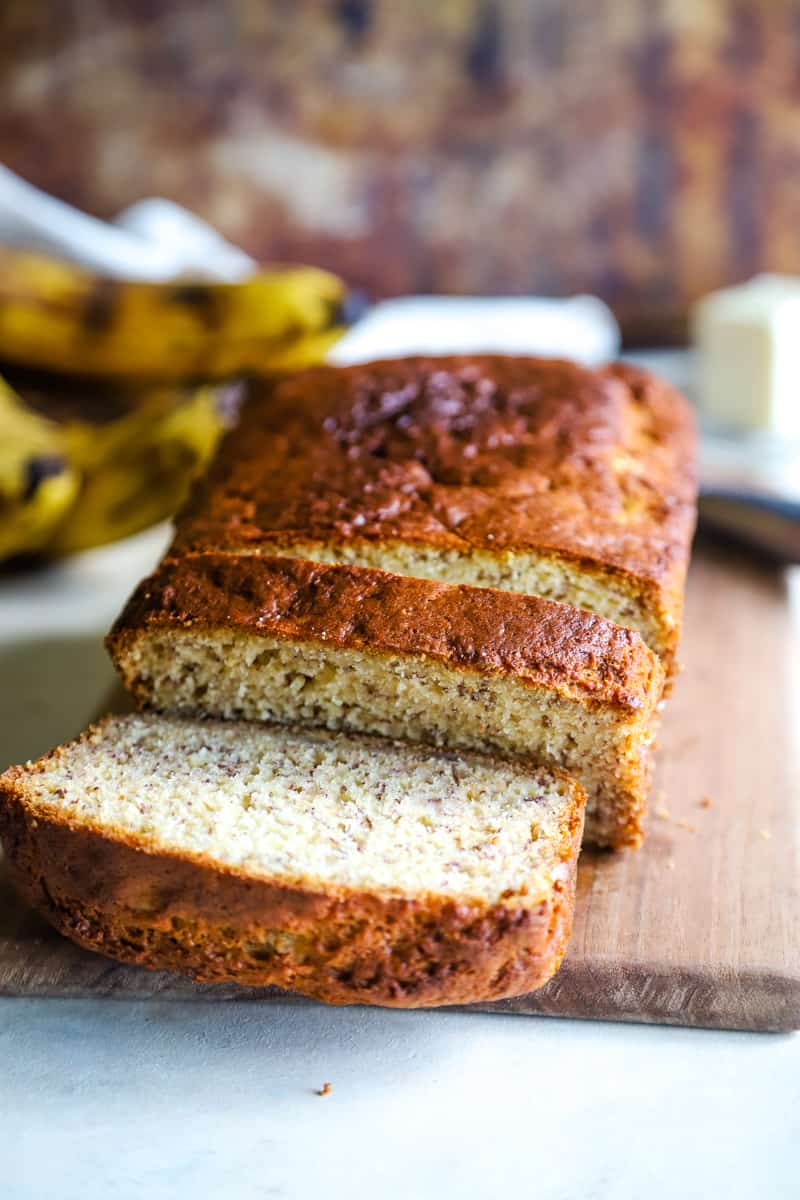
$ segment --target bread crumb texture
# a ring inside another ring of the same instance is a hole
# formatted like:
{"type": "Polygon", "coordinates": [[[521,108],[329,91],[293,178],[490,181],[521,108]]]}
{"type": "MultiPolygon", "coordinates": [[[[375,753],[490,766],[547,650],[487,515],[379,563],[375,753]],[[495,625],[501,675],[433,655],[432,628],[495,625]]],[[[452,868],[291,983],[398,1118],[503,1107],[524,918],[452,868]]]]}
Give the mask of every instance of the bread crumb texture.
{"type": "Polygon", "coordinates": [[[375,891],[398,896],[431,893],[495,903],[503,896],[544,896],[563,872],[562,850],[572,816],[574,785],[560,777],[490,759],[371,739],[267,726],[130,716],[103,723],[75,743],[47,757],[23,776],[33,810],[135,841],[154,852],[187,856],[253,877],[320,890],[330,887],[375,891]]]}
{"type": "Polygon", "coordinates": [[[139,697],[159,710],[253,720],[293,722],[335,730],[364,731],[394,738],[541,761],[578,777],[588,793],[587,837],[598,844],[635,844],[639,840],[648,780],[652,714],[583,704],[508,676],[454,671],[432,660],[329,647],[322,643],[293,642],[224,629],[209,631],[193,628],[185,632],[153,629],[128,643],[121,656],[123,670],[139,697]]]}

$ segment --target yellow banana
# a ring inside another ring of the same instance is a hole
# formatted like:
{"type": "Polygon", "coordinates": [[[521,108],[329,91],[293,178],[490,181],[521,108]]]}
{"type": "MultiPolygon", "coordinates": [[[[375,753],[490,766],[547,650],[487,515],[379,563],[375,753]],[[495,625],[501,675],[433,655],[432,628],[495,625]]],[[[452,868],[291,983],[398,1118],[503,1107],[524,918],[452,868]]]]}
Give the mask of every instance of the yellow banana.
{"type": "Polygon", "coordinates": [[[140,400],[128,414],[104,425],[70,421],[64,428],[64,443],[70,460],[80,471],[82,483],[74,504],[47,544],[47,552],[59,555],[110,542],[130,535],[172,515],[183,502],[191,482],[210,459],[223,428],[215,388],[203,387],[185,397],[176,397],[173,391],[155,392],[140,400]]]}
{"type": "Polygon", "coordinates": [[[18,378],[26,404],[0,380],[0,561],[17,556],[56,556],[123,538],[171,515],[182,502],[193,477],[206,465],[228,420],[222,394],[230,388],[178,389],[174,387],[139,389],[79,386],[51,380],[33,382],[23,374],[18,378]]]}
{"type": "Polygon", "coordinates": [[[26,409],[8,386],[0,379],[0,562],[15,556],[40,552],[65,516],[76,497],[79,485],[79,476],[66,457],[57,425],[26,409]]]}
{"type": "Polygon", "coordinates": [[[97,276],[68,263],[0,246],[0,359],[17,364],[89,376],[163,382],[225,379],[245,374],[263,374],[317,363],[343,331],[343,316],[347,297],[344,283],[333,274],[309,266],[267,268],[244,282],[230,284],[125,282],[97,276]]]}

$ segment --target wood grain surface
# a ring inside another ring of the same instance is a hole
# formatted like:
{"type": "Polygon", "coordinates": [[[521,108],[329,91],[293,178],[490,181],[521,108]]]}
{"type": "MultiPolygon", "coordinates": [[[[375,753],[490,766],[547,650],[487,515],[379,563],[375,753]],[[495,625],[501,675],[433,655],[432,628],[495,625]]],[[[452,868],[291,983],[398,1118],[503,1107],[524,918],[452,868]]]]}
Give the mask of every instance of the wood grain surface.
{"type": "MultiPolygon", "coordinates": [[[[792,621],[788,574],[706,545],[696,552],[690,576],[682,659],[686,665],[664,715],[646,844],[640,852],[583,853],[575,927],[566,961],[556,978],[536,994],[485,1006],[492,1011],[757,1030],[786,1030],[800,1027],[800,671],[797,620],[792,621]]],[[[117,964],[72,946],[17,901],[0,868],[0,995],[230,998],[306,1002],[273,989],[248,989],[225,985],[197,985],[175,976],[117,964]]]]}

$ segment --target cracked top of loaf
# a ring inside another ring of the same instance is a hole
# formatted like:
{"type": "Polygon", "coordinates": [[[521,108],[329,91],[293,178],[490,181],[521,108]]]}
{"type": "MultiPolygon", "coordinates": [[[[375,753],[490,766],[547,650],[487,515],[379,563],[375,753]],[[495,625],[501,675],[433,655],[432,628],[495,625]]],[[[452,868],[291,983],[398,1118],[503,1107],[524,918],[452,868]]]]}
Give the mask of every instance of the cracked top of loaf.
{"type": "Polygon", "coordinates": [[[488,355],[388,360],[350,367],[319,367],[282,380],[256,385],[238,428],[228,437],[207,479],[198,487],[179,524],[174,551],[229,551],[286,554],[385,568],[407,574],[534,592],[592,609],[638,629],[662,654],[677,631],[696,504],[695,426],[690,407],[680,393],[645,371],[619,364],[595,372],[564,361],[488,355]],[[569,576],[592,577],[617,597],[610,606],[583,587],[572,595],[569,576]],[[543,560],[558,565],[560,584],[541,579],[543,560]],[[540,564],[530,579],[525,576],[531,557],[540,564]]]}

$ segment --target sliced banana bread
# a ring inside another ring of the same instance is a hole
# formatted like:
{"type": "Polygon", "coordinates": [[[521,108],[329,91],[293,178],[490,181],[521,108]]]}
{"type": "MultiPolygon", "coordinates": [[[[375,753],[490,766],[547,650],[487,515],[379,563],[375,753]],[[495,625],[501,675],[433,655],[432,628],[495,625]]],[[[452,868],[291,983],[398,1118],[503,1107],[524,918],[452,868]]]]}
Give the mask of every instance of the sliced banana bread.
{"type": "Polygon", "coordinates": [[[639,842],[646,793],[649,749],[664,678],[661,664],[639,635],[591,613],[531,596],[410,578],[364,568],[258,556],[196,555],[166,562],[138,588],[109,636],[108,647],[125,683],[141,705],[163,711],[297,722],[535,759],[567,770],[582,782],[588,793],[587,836],[596,843],[614,846],[639,842]]]}
{"type": "Polygon", "coordinates": [[[620,364],[597,372],[566,362],[500,355],[396,359],[345,368],[323,367],[259,386],[179,523],[174,553],[220,551],[288,556],[375,567],[407,575],[541,595],[590,610],[639,632],[671,669],[680,632],[684,584],[696,507],[695,425],[690,407],[678,392],[646,372],[620,364]]]}
{"type": "Polygon", "coordinates": [[[580,786],[561,774],[472,754],[445,752],[371,738],[276,726],[134,715],[108,719],[33,764],[12,768],[0,778],[0,834],[19,889],[58,929],[84,947],[148,967],[181,971],[199,980],[279,985],[334,1003],[363,1002],[406,1007],[488,1000],[530,991],[544,983],[561,963],[570,931],[584,799],[580,786]]]}

